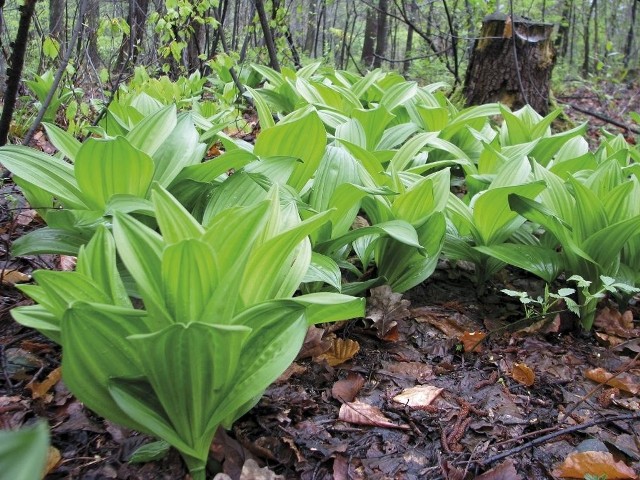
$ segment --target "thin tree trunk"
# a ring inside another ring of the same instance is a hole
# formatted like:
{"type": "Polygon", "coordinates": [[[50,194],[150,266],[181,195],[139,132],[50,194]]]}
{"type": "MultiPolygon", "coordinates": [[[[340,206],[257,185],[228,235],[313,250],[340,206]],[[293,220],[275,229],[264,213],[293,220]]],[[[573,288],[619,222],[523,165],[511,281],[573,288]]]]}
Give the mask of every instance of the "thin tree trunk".
{"type": "Polygon", "coordinates": [[[129,10],[127,19],[130,29],[129,35],[124,35],[118,57],[117,64],[120,70],[126,70],[131,68],[136,62],[144,36],[149,0],[129,0],[129,10]]]}
{"type": "Polygon", "coordinates": [[[59,40],[62,38],[62,33],[65,26],[65,16],[64,12],[65,8],[65,4],[64,0],[49,0],[49,35],[59,40]]]}
{"type": "Polygon", "coordinates": [[[99,27],[100,17],[100,0],[89,0],[87,6],[87,26],[85,30],[88,39],[87,50],[88,56],[95,69],[99,68],[101,64],[101,60],[99,54],[97,41],[98,37],[97,32],[99,27]]]}
{"type": "Polygon", "coordinates": [[[626,43],[624,51],[624,63],[625,69],[629,67],[632,55],[633,48],[634,32],[637,14],[637,7],[640,0],[631,0],[632,4],[631,9],[631,16],[628,33],[627,34],[626,43]]]}
{"type": "Polygon", "coordinates": [[[364,37],[361,59],[363,61],[365,68],[371,68],[374,61],[375,43],[377,28],[377,19],[376,12],[371,8],[367,9],[366,17],[364,37]]]}
{"type": "Polygon", "coordinates": [[[263,0],[254,0],[256,8],[263,32],[264,39],[270,59],[270,64],[273,69],[279,72],[280,71],[280,67],[272,33],[266,13],[263,0]]]}
{"type": "Polygon", "coordinates": [[[19,25],[14,43],[7,73],[7,80],[4,100],[4,104],[0,118],[0,146],[6,144],[17,97],[18,89],[23,69],[29,30],[37,0],[25,0],[24,4],[19,7],[20,13],[19,25]]]}
{"type": "Polygon", "coordinates": [[[584,42],[584,55],[582,69],[582,73],[583,77],[587,77],[590,71],[590,23],[593,13],[594,6],[595,4],[595,0],[592,0],[587,16],[584,22],[583,30],[584,42]]]}

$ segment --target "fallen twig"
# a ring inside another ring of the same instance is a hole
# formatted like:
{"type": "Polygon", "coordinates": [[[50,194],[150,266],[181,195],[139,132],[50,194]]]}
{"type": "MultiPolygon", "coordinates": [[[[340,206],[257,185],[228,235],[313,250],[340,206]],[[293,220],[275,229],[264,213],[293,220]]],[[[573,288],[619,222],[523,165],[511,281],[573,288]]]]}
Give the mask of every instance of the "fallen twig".
{"type": "Polygon", "coordinates": [[[614,421],[631,420],[640,420],[640,412],[635,412],[637,413],[607,417],[568,427],[532,440],[521,445],[492,456],[478,463],[483,467],[532,447],[545,443],[551,439],[556,438],[565,434],[577,431],[597,425],[614,421]]]}
{"type": "Polygon", "coordinates": [[[571,103],[556,99],[560,103],[567,105],[572,108],[580,112],[594,117],[616,126],[625,130],[636,134],[640,134],[640,130],[625,124],[602,114],[595,112],[590,111],[581,107],[579,107],[571,103]]]}

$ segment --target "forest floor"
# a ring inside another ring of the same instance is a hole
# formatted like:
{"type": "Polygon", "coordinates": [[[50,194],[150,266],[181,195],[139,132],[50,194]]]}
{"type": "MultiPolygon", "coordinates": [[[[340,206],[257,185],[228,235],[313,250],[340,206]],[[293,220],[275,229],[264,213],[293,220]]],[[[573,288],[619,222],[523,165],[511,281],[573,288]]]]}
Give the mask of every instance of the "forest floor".
{"type": "MultiPolygon", "coordinates": [[[[520,303],[500,292],[502,288],[540,294],[543,282],[510,269],[493,279],[480,295],[473,283],[469,266],[442,262],[431,278],[402,297],[380,288],[369,301],[367,319],[311,329],[298,359],[266,393],[257,406],[216,439],[211,450],[212,463],[232,479],[462,479],[503,480],[557,478],[563,474],[583,479],[587,462],[606,467],[607,479],[640,476],[640,300],[618,312],[614,304],[603,301],[593,333],[582,334],[573,320],[562,314],[536,325],[524,320],[520,303]]],[[[0,259],[3,268],[0,289],[0,429],[18,428],[40,418],[47,419],[51,428],[51,457],[47,479],[184,479],[187,474],[177,453],[172,451],[162,459],[144,464],[128,464],[129,456],[150,438],[127,430],[95,416],[74,399],[60,380],[60,349],[44,337],[13,322],[9,309],[30,302],[11,284],[26,281],[36,268],[69,268],[67,257],[49,256],[14,258],[9,253],[12,240],[40,224],[10,181],[0,191],[0,259]]],[[[595,91],[584,88],[566,89],[558,99],[629,125],[628,111],[640,111],[640,90],[613,85],[595,91]]],[[[568,108],[571,120],[591,122],[589,136],[596,136],[601,122],[568,108]]],[[[605,128],[616,133],[620,130],[607,124],[605,128]]],[[[623,132],[632,141],[633,133],[623,132]]]]}

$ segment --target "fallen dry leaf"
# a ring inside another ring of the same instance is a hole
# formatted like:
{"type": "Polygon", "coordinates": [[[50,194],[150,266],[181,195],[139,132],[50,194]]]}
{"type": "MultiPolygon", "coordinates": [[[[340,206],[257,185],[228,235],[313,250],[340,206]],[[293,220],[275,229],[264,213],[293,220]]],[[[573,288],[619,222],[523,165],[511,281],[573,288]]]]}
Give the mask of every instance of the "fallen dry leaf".
{"type": "Polygon", "coordinates": [[[431,405],[444,389],[428,385],[423,386],[417,386],[410,388],[404,390],[393,398],[394,401],[405,405],[412,408],[422,408],[431,405]]]}
{"type": "Polygon", "coordinates": [[[293,376],[298,376],[307,371],[306,367],[296,363],[292,363],[276,380],[274,383],[277,384],[281,384],[285,383],[293,376]]]}
{"type": "Polygon", "coordinates": [[[389,285],[385,285],[371,289],[371,295],[367,300],[366,318],[372,320],[377,332],[378,337],[383,338],[396,326],[398,321],[409,317],[410,313],[408,309],[410,301],[402,298],[403,295],[399,293],[394,293],[389,285]]]}
{"type": "Polygon", "coordinates": [[[633,313],[629,310],[628,310],[621,314],[618,310],[605,307],[599,311],[594,322],[594,326],[600,329],[609,335],[621,337],[627,339],[634,336],[633,313]]]}
{"type": "Polygon", "coordinates": [[[515,363],[512,368],[511,377],[517,382],[525,386],[529,387],[533,385],[535,381],[535,374],[533,370],[524,363],[515,363]]]}
{"type": "Polygon", "coordinates": [[[337,400],[341,402],[349,402],[353,401],[365,383],[364,377],[351,371],[346,378],[337,381],[332,388],[332,396],[337,400]]]}
{"type": "Polygon", "coordinates": [[[637,477],[634,470],[621,461],[616,462],[611,453],[607,452],[591,451],[586,452],[574,452],[568,455],[562,464],[553,470],[552,474],[557,477],[582,479],[588,474],[600,476],[604,475],[607,480],[622,479],[636,479],[637,477]]]}
{"type": "Polygon", "coordinates": [[[313,359],[316,361],[320,361],[325,360],[331,367],[339,365],[351,359],[359,352],[360,346],[355,340],[335,338],[329,350],[313,359]]]}
{"type": "Polygon", "coordinates": [[[388,428],[410,429],[407,425],[399,425],[394,423],[383,414],[379,408],[373,406],[363,402],[357,401],[353,402],[347,402],[342,404],[339,411],[338,419],[345,422],[355,424],[388,428]]]}
{"type": "Polygon", "coordinates": [[[44,397],[48,393],[51,388],[57,384],[60,380],[62,375],[61,368],[59,367],[49,373],[43,382],[32,381],[25,387],[32,391],[32,399],[36,399],[44,397]]]}
{"type": "Polygon", "coordinates": [[[4,269],[0,274],[1,275],[0,280],[3,285],[12,286],[19,283],[27,282],[31,280],[31,275],[25,274],[17,270],[13,269],[4,269]]]}
{"type": "Polygon", "coordinates": [[[522,480],[522,477],[518,474],[516,470],[513,462],[511,459],[507,459],[502,463],[482,474],[476,477],[476,480],[522,480]]]}
{"type": "Polygon", "coordinates": [[[481,343],[486,336],[486,333],[477,331],[478,332],[473,332],[465,331],[459,338],[463,346],[465,352],[474,352],[478,353],[482,352],[482,347],[481,343]]]}
{"type": "Polygon", "coordinates": [[[640,389],[640,385],[632,380],[628,375],[623,374],[615,376],[602,368],[597,368],[593,369],[590,369],[585,372],[585,377],[598,383],[605,384],[636,395],[640,389]]]}
{"type": "Polygon", "coordinates": [[[328,351],[332,344],[332,338],[323,338],[326,331],[322,328],[311,326],[307,331],[303,345],[297,357],[298,360],[317,356],[328,351]]]}
{"type": "Polygon", "coordinates": [[[53,446],[49,446],[47,455],[47,459],[44,476],[45,476],[52,472],[58,465],[61,459],[61,454],[59,450],[53,446]]]}
{"type": "Polygon", "coordinates": [[[15,223],[19,225],[26,226],[30,224],[38,215],[37,211],[33,209],[27,209],[19,212],[15,217],[15,223]]]}
{"type": "Polygon", "coordinates": [[[60,255],[59,262],[59,266],[60,270],[67,271],[72,271],[75,269],[77,261],[77,257],[73,256],[65,255],[60,255]]]}

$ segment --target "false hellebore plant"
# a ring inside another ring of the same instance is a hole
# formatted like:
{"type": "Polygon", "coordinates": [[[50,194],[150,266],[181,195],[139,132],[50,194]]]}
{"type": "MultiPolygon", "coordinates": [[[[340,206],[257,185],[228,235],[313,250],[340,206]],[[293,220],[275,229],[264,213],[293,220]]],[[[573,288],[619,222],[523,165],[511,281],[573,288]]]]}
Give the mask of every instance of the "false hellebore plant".
{"type": "Polygon", "coordinates": [[[21,288],[39,304],[12,310],[16,321],[40,330],[63,346],[63,376],[70,390],[93,411],[120,424],[161,438],[180,451],[194,479],[203,479],[210,445],[218,426],[228,427],[256,403],[266,388],[293,361],[301,346],[309,324],[341,320],[364,315],[364,300],[335,293],[319,293],[292,297],[310,265],[311,249],[307,235],[325,223],[329,212],[320,213],[302,222],[296,213],[281,209],[278,187],[272,188],[268,199],[248,207],[234,207],[220,212],[203,227],[163,188],[157,185],[151,195],[161,235],[127,214],[115,212],[112,234],[102,225],[88,244],[80,249],[76,272],[38,271],[33,274],[38,283],[21,288]],[[116,251],[135,283],[136,295],[143,299],[144,309],[134,309],[116,264],[116,251]]]}

